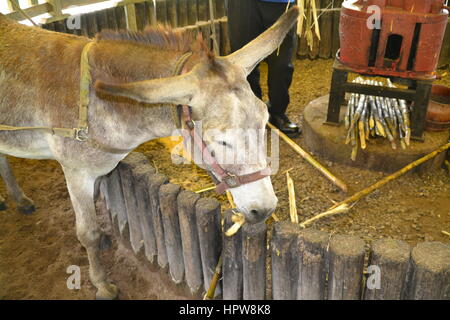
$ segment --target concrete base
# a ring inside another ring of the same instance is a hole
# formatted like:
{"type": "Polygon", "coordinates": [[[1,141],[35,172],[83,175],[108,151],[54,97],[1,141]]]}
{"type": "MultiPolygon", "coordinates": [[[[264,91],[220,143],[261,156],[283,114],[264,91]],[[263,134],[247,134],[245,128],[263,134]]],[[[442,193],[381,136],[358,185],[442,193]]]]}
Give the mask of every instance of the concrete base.
{"type": "MultiPolygon", "coordinates": [[[[411,141],[411,145],[404,150],[400,147],[399,142],[397,150],[393,150],[388,140],[383,138],[375,138],[367,142],[367,147],[364,151],[359,147],[356,161],[351,160],[352,147],[344,144],[347,133],[343,121],[346,111],[346,107],[341,107],[341,126],[333,126],[324,124],[327,112],[329,95],[325,95],[309,103],[304,112],[303,133],[306,145],[310,151],[334,162],[380,171],[393,172],[430,153],[437,149],[448,141],[449,137],[449,132],[425,132],[424,138],[424,142],[411,141]]],[[[441,166],[445,158],[445,152],[420,166],[420,170],[429,170],[437,168],[441,166]]]]}

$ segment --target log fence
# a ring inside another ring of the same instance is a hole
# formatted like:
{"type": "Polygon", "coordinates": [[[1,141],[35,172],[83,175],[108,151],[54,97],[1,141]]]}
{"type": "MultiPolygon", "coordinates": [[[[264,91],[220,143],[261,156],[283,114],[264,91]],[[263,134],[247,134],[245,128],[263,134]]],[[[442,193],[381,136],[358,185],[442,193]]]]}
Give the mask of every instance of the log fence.
{"type": "Polygon", "coordinates": [[[222,213],[220,202],[211,198],[202,198],[198,194],[171,183],[165,175],[156,172],[143,154],[133,152],[118,165],[110,174],[101,178],[98,210],[109,217],[115,238],[145,263],[155,266],[150,271],[161,270],[169,273],[173,282],[178,285],[185,283],[192,295],[199,298],[207,291],[221,253],[223,258],[222,278],[216,291],[216,299],[251,300],[275,299],[280,300],[361,300],[450,299],[450,245],[437,242],[423,242],[412,248],[406,242],[389,239],[376,240],[370,246],[356,236],[331,234],[311,228],[303,229],[297,224],[285,221],[273,223],[271,239],[268,239],[267,224],[244,225],[233,237],[226,237],[223,232],[233,224],[231,209],[222,213]],[[266,287],[268,277],[272,282],[269,296],[266,287]],[[271,268],[267,269],[267,258],[271,259],[271,268]]]}

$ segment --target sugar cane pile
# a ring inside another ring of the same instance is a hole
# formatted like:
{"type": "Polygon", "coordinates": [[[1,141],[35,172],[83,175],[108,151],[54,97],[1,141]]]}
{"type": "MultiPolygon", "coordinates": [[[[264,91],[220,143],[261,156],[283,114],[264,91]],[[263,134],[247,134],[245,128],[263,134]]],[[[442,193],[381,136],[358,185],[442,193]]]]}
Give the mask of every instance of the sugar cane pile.
{"type": "MultiPolygon", "coordinates": [[[[351,158],[355,162],[359,146],[360,145],[363,150],[367,148],[367,142],[370,138],[383,137],[388,139],[393,149],[397,149],[396,141],[399,141],[401,148],[406,149],[410,144],[411,133],[410,124],[410,110],[405,100],[352,93],[350,97],[345,118],[345,126],[348,131],[345,143],[353,146],[351,158]]],[[[375,80],[368,80],[358,77],[353,82],[362,84],[378,86],[383,86],[383,83],[375,80]]],[[[387,79],[387,86],[391,87],[395,87],[389,79],[387,79]]]]}

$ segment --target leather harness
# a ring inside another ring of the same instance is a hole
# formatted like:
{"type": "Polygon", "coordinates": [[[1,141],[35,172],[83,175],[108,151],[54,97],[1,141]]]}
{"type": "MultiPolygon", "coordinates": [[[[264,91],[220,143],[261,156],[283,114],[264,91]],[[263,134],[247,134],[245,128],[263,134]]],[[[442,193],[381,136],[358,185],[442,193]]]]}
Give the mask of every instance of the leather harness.
{"type": "MultiPolygon", "coordinates": [[[[184,126],[186,130],[182,130],[184,139],[192,139],[201,152],[203,159],[213,175],[216,185],[216,191],[220,194],[231,188],[235,188],[239,186],[260,180],[270,175],[270,169],[268,168],[259,171],[244,175],[235,175],[225,170],[220,166],[195,128],[195,123],[192,119],[192,115],[191,108],[187,105],[172,107],[172,118],[178,128],[184,126]],[[179,111],[180,106],[182,110],[182,116],[179,111]],[[183,123],[180,116],[185,118],[183,123]]],[[[15,127],[0,124],[0,131],[42,130],[54,135],[66,138],[70,138],[81,142],[85,142],[94,147],[110,153],[119,154],[129,153],[132,149],[118,149],[107,146],[88,136],[89,130],[88,119],[89,94],[91,82],[91,78],[88,53],[94,42],[90,40],[84,47],[82,51],[80,65],[80,91],[78,128],[60,128],[39,126],[37,127],[15,127]]],[[[190,51],[181,56],[177,61],[173,76],[187,72],[184,68],[187,62],[193,53],[190,51]]]]}
{"type": "MultiPolygon", "coordinates": [[[[180,118],[178,115],[178,109],[181,107],[184,120],[185,130],[182,130],[184,139],[192,139],[195,145],[201,152],[203,160],[213,174],[212,177],[216,185],[216,192],[220,194],[231,188],[234,188],[260,180],[270,175],[270,169],[268,168],[248,174],[242,175],[235,175],[222,168],[217,161],[196,129],[195,123],[192,119],[192,114],[190,106],[186,105],[180,105],[173,109],[177,120],[177,124],[181,122],[180,118]]],[[[183,69],[188,60],[192,55],[192,52],[187,52],[178,59],[173,75],[176,76],[188,71],[183,69]]]]}

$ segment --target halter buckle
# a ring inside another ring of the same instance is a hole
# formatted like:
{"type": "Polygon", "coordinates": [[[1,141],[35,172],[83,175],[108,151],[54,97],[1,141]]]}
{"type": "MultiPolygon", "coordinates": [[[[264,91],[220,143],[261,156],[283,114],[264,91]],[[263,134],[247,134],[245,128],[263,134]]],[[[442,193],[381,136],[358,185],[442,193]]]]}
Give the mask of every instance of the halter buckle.
{"type": "Polygon", "coordinates": [[[240,185],[238,181],[237,176],[229,172],[228,171],[226,175],[223,179],[223,180],[229,188],[234,188],[240,185]]]}
{"type": "Polygon", "coordinates": [[[87,141],[88,137],[88,128],[75,128],[75,140],[82,142],[83,142],[87,141]]]}
{"type": "Polygon", "coordinates": [[[195,126],[195,124],[193,120],[189,120],[185,122],[187,127],[191,130],[193,130],[195,126]]]}

